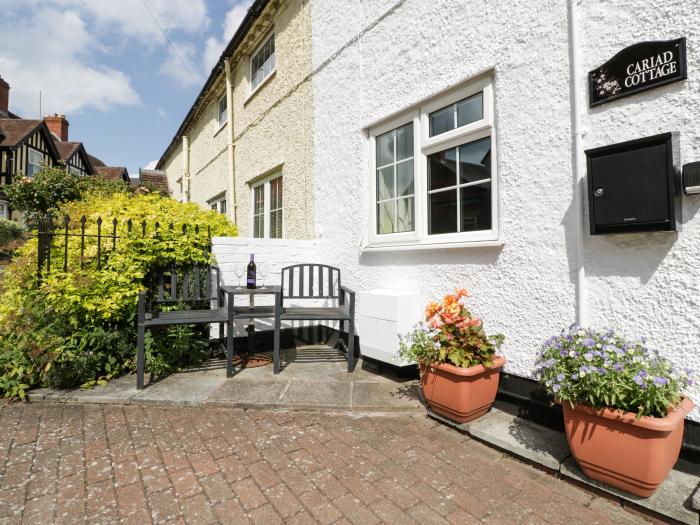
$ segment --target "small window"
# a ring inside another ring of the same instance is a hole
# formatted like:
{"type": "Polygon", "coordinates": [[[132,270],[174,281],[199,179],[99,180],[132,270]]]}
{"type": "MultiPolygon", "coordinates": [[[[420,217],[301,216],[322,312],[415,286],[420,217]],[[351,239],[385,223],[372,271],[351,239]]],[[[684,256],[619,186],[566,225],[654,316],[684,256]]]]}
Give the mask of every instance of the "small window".
{"type": "Polygon", "coordinates": [[[275,60],[275,51],[274,32],[265,41],[256,51],[253,55],[251,61],[251,91],[255,91],[260,84],[272,74],[276,67],[275,60]]]}
{"type": "Polygon", "coordinates": [[[429,136],[432,137],[478,121],[483,118],[483,93],[479,92],[471,96],[433,112],[429,114],[430,128],[429,136]]]}
{"type": "Polygon", "coordinates": [[[27,170],[26,175],[32,177],[36,174],[41,171],[43,167],[42,165],[44,161],[43,154],[40,152],[31,148],[28,148],[27,170]]]}
{"type": "Polygon", "coordinates": [[[267,180],[259,184],[253,188],[253,237],[258,238],[283,238],[283,178],[278,176],[267,180]]]}
{"type": "Polygon", "coordinates": [[[222,214],[226,214],[226,199],[225,195],[217,198],[210,201],[209,202],[210,209],[217,211],[222,214]]]}
{"type": "Polygon", "coordinates": [[[219,127],[223,127],[227,122],[228,115],[227,108],[227,98],[225,93],[219,100],[218,105],[218,123],[219,127]]]}
{"type": "Polygon", "coordinates": [[[9,206],[8,202],[4,200],[0,200],[0,218],[5,219],[9,219],[9,206]]]}

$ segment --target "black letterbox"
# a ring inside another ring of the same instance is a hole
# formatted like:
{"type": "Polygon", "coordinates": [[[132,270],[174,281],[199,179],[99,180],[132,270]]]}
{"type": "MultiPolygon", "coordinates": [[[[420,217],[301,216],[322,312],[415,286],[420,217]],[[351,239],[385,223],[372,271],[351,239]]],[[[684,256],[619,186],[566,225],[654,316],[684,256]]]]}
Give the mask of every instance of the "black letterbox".
{"type": "Polygon", "coordinates": [[[591,235],[648,231],[675,231],[680,220],[680,195],[677,177],[678,155],[678,133],[665,133],[649,137],[587,150],[588,193],[591,235]]]}

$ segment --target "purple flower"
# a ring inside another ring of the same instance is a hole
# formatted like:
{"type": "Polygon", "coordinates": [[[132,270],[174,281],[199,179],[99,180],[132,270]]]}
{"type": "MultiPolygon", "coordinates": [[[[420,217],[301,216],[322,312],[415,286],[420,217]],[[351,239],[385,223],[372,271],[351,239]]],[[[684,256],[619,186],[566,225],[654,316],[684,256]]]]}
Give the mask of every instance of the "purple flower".
{"type": "Polygon", "coordinates": [[[597,372],[600,375],[604,375],[606,374],[606,370],[603,368],[599,368],[598,367],[597,372]]]}
{"type": "Polygon", "coordinates": [[[614,350],[614,351],[619,357],[624,356],[625,352],[625,350],[616,347],[614,350]]]}
{"type": "Polygon", "coordinates": [[[559,384],[554,384],[552,387],[553,392],[557,393],[560,389],[561,388],[559,384]]]}
{"type": "Polygon", "coordinates": [[[596,357],[601,357],[602,355],[601,351],[595,350],[591,353],[596,357]]]}
{"type": "Polygon", "coordinates": [[[550,368],[555,365],[556,362],[554,358],[550,358],[543,363],[543,367],[546,368],[550,368]]]}
{"type": "Polygon", "coordinates": [[[561,382],[564,381],[565,377],[565,374],[561,373],[557,375],[557,380],[561,382]]]}
{"type": "Polygon", "coordinates": [[[575,373],[573,374],[572,375],[572,379],[576,380],[577,379],[579,378],[579,375],[575,373]]]}
{"type": "Polygon", "coordinates": [[[593,354],[590,352],[588,352],[583,355],[583,357],[588,361],[592,361],[593,359],[593,354]]]}
{"type": "Polygon", "coordinates": [[[656,386],[665,386],[670,381],[666,378],[660,377],[654,377],[653,382],[656,386]]]}
{"type": "Polygon", "coordinates": [[[613,369],[616,371],[620,371],[624,369],[624,365],[621,363],[618,362],[613,365],[613,369]]]}
{"type": "Polygon", "coordinates": [[[582,344],[588,348],[592,348],[594,347],[596,343],[595,340],[589,337],[585,339],[584,339],[582,343],[582,344]]]}
{"type": "Polygon", "coordinates": [[[647,376],[647,372],[644,370],[642,370],[636,374],[634,378],[634,380],[638,385],[643,386],[644,386],[644,381],[647,376]]]}
{"type": "Polygon", "coordinates": [[[585,374],[589,372],[589,367],[584,365],[585,366],[581,366],[579,370],[580,374],[585,374]]]}
{"type": "Polygon", "coordinates": [[[564,349],[563,349],[561,350],[560,351],[560,356],[564,357],[568,356],[568,351],[564,349]]]}

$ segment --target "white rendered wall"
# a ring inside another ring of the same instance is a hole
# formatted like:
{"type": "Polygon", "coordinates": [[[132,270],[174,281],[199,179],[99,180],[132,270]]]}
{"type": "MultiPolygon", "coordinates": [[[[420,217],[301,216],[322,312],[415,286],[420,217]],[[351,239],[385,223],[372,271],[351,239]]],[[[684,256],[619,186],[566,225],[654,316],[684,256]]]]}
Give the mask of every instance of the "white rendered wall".
{"type": "MultiPolygon", "coordinates": [[[[239,280],[235,272],[236,264],[248,265],[251,252],[255,257],[255,261],[258,266],[263,265],[267,266],[268,273],[264,280],[264,284],[279,285],[281,281],[281,268],[292,264],[318,262],[315,240],[297,240],[259,239],[236,237],[214,237],[212,241],[212,252],[221,271],[223,285],[237,285],[239,280]]],[[[258,296],[255,300],[255,305],[270,305],[274,304],[273,296],[258,296]]],[[[271,320],[263,320],[256,321],[256,329],[268,330],[273,328],[271,320]]],[[[247,323],[236,323],[236,335],[244,335],[243,328],[247,323]]],[[[236,296],[235,301],[241,300],[246,305],[246,297],[236,296]]],[[[262,284],[261,276],[258,274],[257,283],[262,284]]],[[[245,285],[245,274],[240,282],[245,285]]],[[[298,322],[295,326],[301,326],[298,322]]]]}
{"type": "MultiPolygon", "coordinates": [[[[567,5],[563,0],[512,2],[389,0],[373,2],[319,0],[311,3],[314,63],[316,223],[319,255],[342,269],[345,283],[357,289],[384,288],[417,289],[425,302],[463,285],[472,291],[471,307],[483,318],[488,332],[504,332],[507,372],[533,378],[535,359],[542,341],[575,321],[576,235],[573,196],[571,113],[567,5]],[[367,232],[371,174],[366,127],[489,68],[493,68],[502,247],[367,253],[359,249],[367,232]]],[[[677,235],[668,234],[586,237],[590,317],[592,326],[617,328],[630,337],[648,335],[651,345],[680,364],[700,370],[700,310],[698,306],[700,246],[700,199],[684,199],[684,230],[677,235]]],[[[688,37],[689,80],[586,111],[584,147],[588,148],[671,130],[681,130],[682,162],[700,160],[700,116],[697,47],[697,3],[673,0],[646,10],[630,0],[613,3],[600,0],[582,3],[582,71],[598,66],[621,49],[642,39],[688,37]]],[[[700,391],[696,386],[690,395],[700,402],[700,391]]],[[[697,409],[690,418],[700,420],[697,409]]]]}

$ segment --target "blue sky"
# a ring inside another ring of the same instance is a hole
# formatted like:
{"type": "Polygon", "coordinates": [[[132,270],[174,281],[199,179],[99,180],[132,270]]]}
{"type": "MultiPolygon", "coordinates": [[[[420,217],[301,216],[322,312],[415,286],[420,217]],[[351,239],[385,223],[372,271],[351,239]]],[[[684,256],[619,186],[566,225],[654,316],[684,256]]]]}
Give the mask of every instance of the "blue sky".
{"type": "Polygon", "coordinates": [[[0,74],[10,85],[10,110],[26,118],[39,118],[39,91],[42,91],[42,112],[44,116],[55,113],[65,114],[70,122],[69,140],[83,142],[89,152],[111,165],[127,167],[132,176],[159,158],[179,126],[224,47],[241,22],[250,0],[21,0],[0,0],[0,74]]]}

